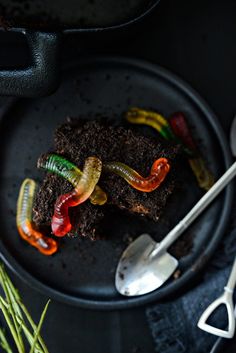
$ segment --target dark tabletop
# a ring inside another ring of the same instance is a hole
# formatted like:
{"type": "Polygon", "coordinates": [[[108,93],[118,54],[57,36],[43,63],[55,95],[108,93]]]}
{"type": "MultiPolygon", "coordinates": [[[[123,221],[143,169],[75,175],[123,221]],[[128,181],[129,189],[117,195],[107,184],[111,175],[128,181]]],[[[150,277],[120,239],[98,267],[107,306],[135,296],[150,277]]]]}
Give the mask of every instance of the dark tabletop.
{"type": "MultiPolygon", "coordinates": [[[[162,0],[154,14],[146,20],[142,27],[131,32],[129,36],[114,40],[112,44],[97,45],[96,52],[132,56],[149,60],[162,66],[177,74],[193,86],[209,104],[218,117],[227,136],[229,132],[230,123],[236,111],[235,89],[236,85],[236,0],[223,1],[217,0],[194,1],[184,0],[162,0]]],[[[43,329],[44,338],[48,345],[50,353],[90,353],[94,352],[121,353],[150,353],[154,351],[151,337],[145,318],[145,307],[131,310],[107,312],[84,310],[53,301],[52,300],[43,329]]],[[[23,40],[14,37],[1,34],[0,39],[1,46],[0,55],[0,65],[7,63],[17,64],[24,63],[26,59],[23,40]]],[[[12,275],[13,279],[34,317],[38,317],[47,299],[47,295],[42,295],[12,275]]],[[[83,54],[78,44],[79,39],[71,37],[64,40],[61,61],[63,66],[72,60],[74,62],[83,54]]],[[[93,52],[92,48],[87,48],[88,51],[93,52]]]]}

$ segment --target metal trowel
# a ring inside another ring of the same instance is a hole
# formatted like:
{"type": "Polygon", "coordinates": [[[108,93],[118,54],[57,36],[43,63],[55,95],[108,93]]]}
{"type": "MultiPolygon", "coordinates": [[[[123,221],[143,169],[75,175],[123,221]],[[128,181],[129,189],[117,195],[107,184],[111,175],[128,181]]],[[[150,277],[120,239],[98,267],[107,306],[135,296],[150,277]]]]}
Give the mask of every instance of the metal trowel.
{"type": "Polygon", "coordinates": [[[144,234],[138,237],[135,241],[131,243],[121,256],[116,272],[115,281],[115,285],[119,293],[126,296],[137,296],[145,294],[155,290],[165,283],[176,269],[178,265],[178,260],[168,253],[167,250],[180,236],[189,226],[205,209],[234,177],[236,174],[236,161],[211,188],[197,203],[190,211],[166,236],[160,243],[156,243],[148,234],[144,234]]]}

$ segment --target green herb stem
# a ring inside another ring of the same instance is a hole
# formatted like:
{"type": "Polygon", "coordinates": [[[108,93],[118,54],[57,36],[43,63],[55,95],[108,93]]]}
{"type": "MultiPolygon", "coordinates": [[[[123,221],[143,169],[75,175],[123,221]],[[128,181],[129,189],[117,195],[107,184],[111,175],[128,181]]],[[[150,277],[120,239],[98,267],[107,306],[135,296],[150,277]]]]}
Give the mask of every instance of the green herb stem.
{"type": "Polygon", "coordinates": [[[18,306],[13,295],[10,294],[9,286],[7,285],[8,277],[3,270],[2,266],[0,266],[0,277],[2,286],[6,296],[7,301],[9,305],[9,311],[12,317],[13,322],[17,333],[18,339],[18,343],[21,347],[22,348],[22,352],[24,352],[24,346],[20,331],[21,331],[21,329],[16,319],[16,311],[18,311],[18,306]]]}
{"type": "MultiPolygon", "coordinates": [[[[0,283],[4,291],[5,295],[5,299],[0,295],[0,308],[2,311],[17,348],[18,353],[25,353],[24,335],[30,346],[30,353],[49,353],[47,348],[41,336],[40,337],[40,332],[48,307],[50,301],[47,302],[41,315],[38,326],[36,325],[22,301],[20,296],[4,269],[3,265],[0,264],[0,283]],[[28,322],[31,325],[28,328],[28,322]],[[33,332],[30,332],[32,328],[33,332]]],[[[0,347],[2,346],[7,353],[13,353],[13,352],[7,341],[3,331],[0,327],[0,347]]]]}
{"type": "Polygon", "coordinates": [[[4,331],[0,328],[0,341],[1,339],[0,346],[8,353],[13,353],[13,352],[9,345],[5,336],[5,335],[4,331]]]}
{"type": "MultiPolygon", "coordinates": [[[[17,301],[21,309],[25,315],[31,326],[34,331],[38,330],[37,329],[37,327],[31,317],[27,309],[20,299],[17,300],[17,301]]],[[[41,345],[43,349],[44,353],[49,353],[49,352],[40,334],[38,336],[38,340],[41,345]]]]}
{"type": "Polygon", "coordinates": [[[44,319],[45,318],[49,303],[50,303],[50,300],[47,301],[49,302],[47,302],[41,315],[39,323],[37,329],[36,329],[33,343],[31,347],[31,349],[29,353],[33,353],[34,352],[34,348],[39,336],[40,332],[44,319]]]}
{"type": "Polygon", "coordinates": [[[21,343],[19,341],[18,336],[13,323],[12,322],[9,314],[6,308],[5,307],[4,302],[3,304],[2,299],[0,296],[0,307],[3,313],[5,319],[7,323],[13,337],[15,343],[17,347],[19,353],[25,353],[24,346],[22,349],[21,343]]]}

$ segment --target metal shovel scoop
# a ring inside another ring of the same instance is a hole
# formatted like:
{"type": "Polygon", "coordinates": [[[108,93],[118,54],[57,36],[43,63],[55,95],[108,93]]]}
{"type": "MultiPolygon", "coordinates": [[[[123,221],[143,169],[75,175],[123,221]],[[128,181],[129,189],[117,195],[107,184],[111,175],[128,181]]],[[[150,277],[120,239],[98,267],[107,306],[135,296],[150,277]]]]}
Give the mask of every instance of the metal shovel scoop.
{"type": "Polygon", "coordinates": [[[215,198],[232,179],[236,174],[236,161],[212,187],[197,203],[191,210],[166,236],[160,243],[156,243],[147,233],[140,236],[133,242],[129,246],[123,253],[117,267],[115,279],[115,285],[119,293],[126,296],[136,296],[145,294],[155,290],[165,283],[178,266],[178,260],[171,256],[167,251],[171,244],[175,242],[184,231],[203,211],[215,198]]]}
{"type": "Polygon", "coordinates": [[[232,270],[227,284],[224,288],[224,293],[217,299],[212,303],[210,305],[204,312],[200,318],[198,323],[198,327],[203,330],[215,335],[226,338],[231,338],[234,336],[235,328],[235,319],[233,301],[233,293],[236,283],[236,258],[235,258],[232,270]],[[227,311],[228,315],[228,330],[223,330],[206,323],[211,314],[222,304],[226,306],[227,311]]]}

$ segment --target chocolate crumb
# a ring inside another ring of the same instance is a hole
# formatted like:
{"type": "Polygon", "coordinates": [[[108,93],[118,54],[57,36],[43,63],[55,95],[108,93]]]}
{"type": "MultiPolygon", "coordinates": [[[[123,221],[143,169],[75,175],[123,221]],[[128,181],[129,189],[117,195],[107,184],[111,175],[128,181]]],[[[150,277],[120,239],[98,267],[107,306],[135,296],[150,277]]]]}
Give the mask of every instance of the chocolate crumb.
{"type": "Polygon", "coordinates": [[[181,272],[178,268],[178,270],[174,272],[173,277],[174,279],[178,279],[181,275],[181,272]]]}
{"type": "MultiPolygon", "coordinates": [[[[153,162],[160,157],[168,158],[172,168],[161,186],[151,193],[140,192],[132,187],[122,178],[114,174],[103,172],[98,185],[108,194],[108,202],[103,206],[96,206],[87,201],[77,207],[70,208],[70,216],[73,226],[70,236],[88,237],[94,239],[104,238],[103,221],[110,216],[110,210],[117,210],[121,212],[133,214],[157,222],[166,205],[167,200],[174,190],[176,179],[181,174],[178,168],[178,161],[180,157],[180,149],[178,145],[167,143],[160,138],[154,138],[142,135],[130,129],[120,126],[115,126],[109,121],[104,119],[89,121],[70,118],[67,122],[56,129],[54,139],[54,153],[62,155],[82,169],[85,159],[89,156],[96,156],[101,159],[103,163],[110,161],[121,161],[145,176],[149,174],[153,162]]],[[[54,210],[55,201],[59,195],[67,193],[73,189],[72,185],[60,177],[51,173],[47,173],[35,199],[34,208],[34,220],[38,226],[49,226],[54,210]]],[[[124,241],[128,244],[133,241],[133,236],[126,233],[124,241]]]]}

